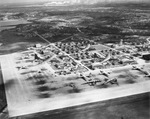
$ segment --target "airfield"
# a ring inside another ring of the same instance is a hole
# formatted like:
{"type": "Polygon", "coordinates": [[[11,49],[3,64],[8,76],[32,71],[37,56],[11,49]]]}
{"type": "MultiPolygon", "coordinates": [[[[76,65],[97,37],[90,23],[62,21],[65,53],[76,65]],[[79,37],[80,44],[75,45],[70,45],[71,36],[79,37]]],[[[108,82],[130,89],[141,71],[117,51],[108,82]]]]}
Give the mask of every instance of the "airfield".
{"type": "MultiPolygon", "coordinates": [[[[23,115],[40,112],[59,109],[64,108],[75,106],[112,99],[143,93],[150,91],[150,78],[149,74],[150,70],[150,63],[142,62],[144,64],[141,64],[141,60],[136,62],[135,64],[115,66],[106,67],[91,69],[87,65],[83,64],[84,58],[75,59],[76,53],[67,53],[61,48],[60,44],[50,44],[50,45],[37,48],[31,48],[24,52],[20,52],[6,55],[1,55],[0,57],[1,71],[3,75],[8,106],[9,113],[10,117],[18,116],[23,115]],[[41,54],[41,48],[45,52],[41,54]]],[[[104,62],[108,62],[108,56],[99,54],[100,57],[93,58],[102,60],[97,60],[96,64],[104,62]]],[[[93,52],[98,54],[99,50],[100,49],[108,48],[110,50],[108,47],[99,48],[99,47],[103,45],[97,45],[98,51],[88,51],[92,58],[93,52]]],[[[77,53],[83,55],[84,51],[77,53]]],[[[95,65],[95,61],[93,64],[95,65]]]]}

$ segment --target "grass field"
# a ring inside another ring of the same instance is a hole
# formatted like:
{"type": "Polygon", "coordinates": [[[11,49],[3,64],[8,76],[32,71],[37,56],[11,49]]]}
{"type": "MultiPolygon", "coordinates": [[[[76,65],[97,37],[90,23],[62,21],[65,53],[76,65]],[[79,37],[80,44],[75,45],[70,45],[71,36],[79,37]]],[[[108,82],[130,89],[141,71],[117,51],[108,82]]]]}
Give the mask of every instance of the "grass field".
{"type": "Polygon", "coordinates": [[[11,31],[4,31],[0,33],[0,43],[4,43],[2,44],[4,45],[0,46],[0,55],[12,53],[16,52],[23,51],[27,50],[28,47],[33,45],[37,43],[43,43],[43,41],[38,37],[32,39],[28,39],[28,40],[25,38],[24,37],[15,35],[15,33],[10,30],[11,31]]]}

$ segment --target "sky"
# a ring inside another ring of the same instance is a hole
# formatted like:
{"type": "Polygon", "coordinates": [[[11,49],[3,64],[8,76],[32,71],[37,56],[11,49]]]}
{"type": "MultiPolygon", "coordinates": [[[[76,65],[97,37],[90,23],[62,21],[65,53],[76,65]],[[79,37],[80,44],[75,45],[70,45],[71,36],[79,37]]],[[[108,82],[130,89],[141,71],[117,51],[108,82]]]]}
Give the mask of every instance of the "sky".
{"type": "Polygon", "coordinates": [[[10,3],[18,3],[31,2],[41,2],[45,0],[0,0],[0,4],[7,3],[5,4],[10,3]]]}
{"type": "Polygon", "coordinates": [[[0,0],[0,4],[4,4],[5,2],[5,4],[10,3],[19,3],[30,2],[34,3],[33,2],[37,3],[38,2],[51,1],[55,1],[53,2],[58,1],[68,1],[72,3],[76,3],[76,2],[80,3],[84,3],[89,4],[92,2],[94,3],[99,2],[120,2],[124,1],[123,2],[127,1],[130,2],[128,1],[142,2],[140,1],[146,2],[150,1],[150,0],[0,0]]]}

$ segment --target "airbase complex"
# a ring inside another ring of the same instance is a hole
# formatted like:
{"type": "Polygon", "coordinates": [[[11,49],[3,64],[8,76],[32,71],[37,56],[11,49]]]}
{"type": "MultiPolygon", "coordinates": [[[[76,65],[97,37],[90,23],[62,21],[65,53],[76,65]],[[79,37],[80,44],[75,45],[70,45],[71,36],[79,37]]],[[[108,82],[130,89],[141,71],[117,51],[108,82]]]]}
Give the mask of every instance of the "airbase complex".
{"type": "Polygon", "coordinates": [[[62,42],[50,43],[47,45],[36,44],[36,45],[28,48],[27,51],[21,52],[5,55],[1,55],[0,58],[1,71],[3,76],[5,87],[9,113],[10,117],[23,115],[33,113],[44,111],[52,110],[85,104],[95,102],[117,98],[132,95],[138,94],[150,91],[150,81],[149,54],[149,40],[147,40],[147,43],[136,45],[124,43],[122,39],[119,44],[98,44],[89,40],[88,41],[74,42],[62,42]]]}

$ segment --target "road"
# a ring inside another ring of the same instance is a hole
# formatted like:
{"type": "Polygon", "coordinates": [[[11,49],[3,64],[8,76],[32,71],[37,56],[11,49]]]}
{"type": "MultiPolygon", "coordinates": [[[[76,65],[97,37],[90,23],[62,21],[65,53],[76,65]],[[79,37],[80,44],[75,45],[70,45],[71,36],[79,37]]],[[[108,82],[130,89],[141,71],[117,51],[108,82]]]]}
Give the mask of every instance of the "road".
{"type": "MultiPolygon", "coordinates": [[[[77,63],[79,64],[90,71],[91,70],[80,62],[76,60],[68,54],[67,53],[63,51],[59,48],[53,44],[50,43],[52,42],[50,42],[46,39],[42,37],[42,36],[37,33],[34,33],[37,35],[45,41],[60,51],[73,60],[77,63]]],[[[69,38],[68,36],[67,40],[69,38]]],[[[71,37],[72,37],[72,36],[71,35],[71,37]]],[[[64,39],[63,38],[63,40],[64,40],[64,39]]],[[[66,40],[66,39],[65,38],[65,40],[66,40]]]]}

